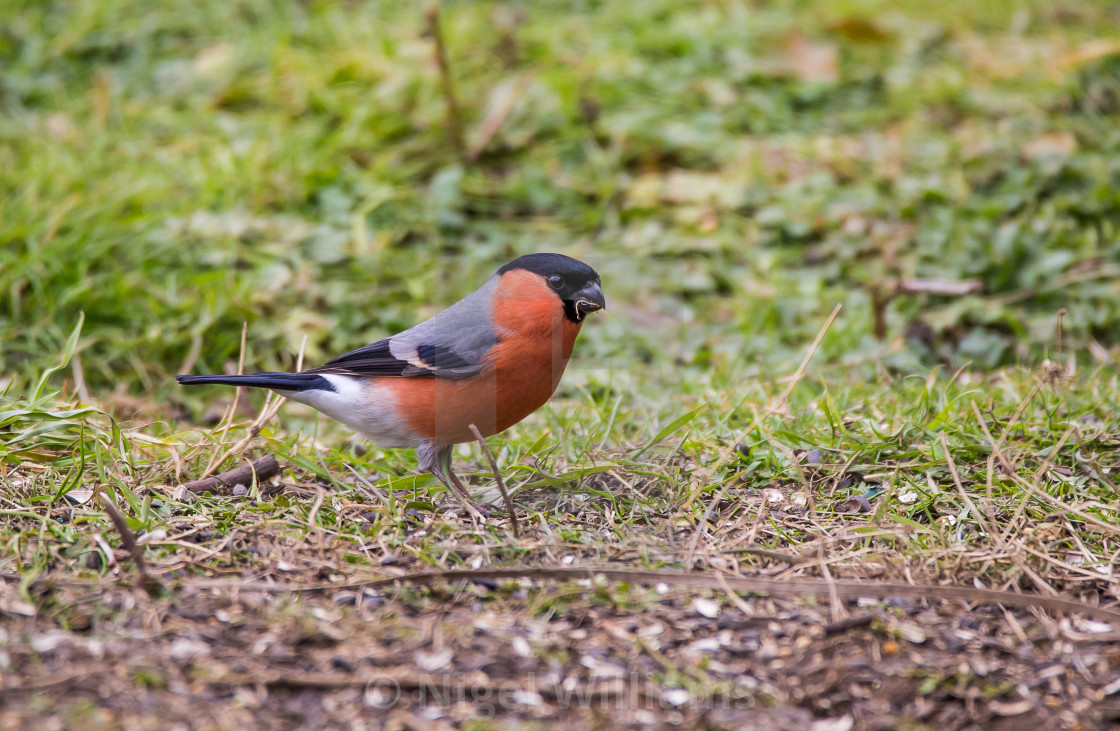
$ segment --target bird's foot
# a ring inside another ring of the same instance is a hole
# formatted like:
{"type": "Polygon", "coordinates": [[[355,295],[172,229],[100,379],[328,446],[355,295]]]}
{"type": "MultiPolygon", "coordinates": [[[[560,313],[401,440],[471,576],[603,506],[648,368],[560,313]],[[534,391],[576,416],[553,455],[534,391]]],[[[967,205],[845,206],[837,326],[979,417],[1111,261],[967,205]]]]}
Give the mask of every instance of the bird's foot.
{"type": "Polygon", "coordinates": [[[485,521],[495,513],[495,509],[491,506],[487,504],[477,502],[469,497],[461,495],[455,492],[452,492],[466,512],[473,517],[485,521]]]}

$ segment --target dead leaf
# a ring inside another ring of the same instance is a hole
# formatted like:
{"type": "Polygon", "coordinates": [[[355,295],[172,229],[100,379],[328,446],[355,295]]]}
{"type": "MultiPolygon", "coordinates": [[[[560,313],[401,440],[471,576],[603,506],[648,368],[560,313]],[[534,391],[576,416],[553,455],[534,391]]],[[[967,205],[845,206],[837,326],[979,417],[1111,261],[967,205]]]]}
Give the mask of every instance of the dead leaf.
{"type": "Polygon", "coordinates": [[[710,599],[697,597],[692,600],[692,605],[696,612],[707,618],[712,619],[718,617],[720,610],[720,605],[716,602],[710,599]]]}
{"type": "Polygon", "coordinates": [[[714,637],[702,638],[691,643],[684,648],[684,652],[689,655],[699,655],[705,653],[714,653],[720,651],[720,645],[718,639],[714,637]]]}
{"type": "Polygon", "coordinates": [[[211,651],[209,645],[205,642],[188,638],[178,638],[170,646],[169,654],[172,659],[180,661],[191,661],[209,656],[211,651]]]}
{"type": "Polygon", "coordinates": [[[1107,633],[1113,631],[1112,625],[1108,623],[1089,619],[1080,619],[1081,630],[1090,633],[1107,633]]]}
{"type": "Polygon", "coordinates": [[[543,697],[538,693],[534,691],[525,689],[518,689],[512,693],[510,697],[513,702],[523,706],[535,707],[543,705],[543,697]]]}
{"type": "Polygon", "coordinates": [[[830,31],[848,40],[859,43],[880,44],[891,40],[892,34],[868,18],[851,16],[840,20],[828,26],[830,31]]]}
{"type": "Polygon", "coordinates": [[[136,543],[139,545],[143,545],[154,542],[160,542],[166,540],[167,536],[167,531],[161,528],[152,531],[144,533],[136,538],[136,543]]]}
{"type": "Polygon", "coordinates": [[[872,507],[867,497],[859,495],[850,498],[844,501],[837,506],[837,511],[846,513],[855,512],[868,513],[872,512],[872,507]]]}
{"type": "Polygon", "coordinates": [[[838,718],[814,720],[810,727],[810,731],[848,731],[854,726],[854,721],[851,715],[846,715],[838,718]]]}
{"type": "Polygon", "coordinates": [[[1024,158],[1034,160],[1057,157],[1065,157],[1076,151],[1077,141],[1073,134],[1066,132],[1055,132],[1042,134],[1024,146],[1022,152],[1024,158]]]}
{"type": "Polygon", "coordinates": [[[498,84],[491,92],[485,116],[470,146],[468,157],[473,160],[478,158],[498,133],[522,92],[534,78],[530,75],[514,75],[498,84]]]}
{"type": "Polygon", "coordinates": [[[1088,63],[1111,55],[1120,54],[1120,39],[1115,38],[1111,39],[1097,39],[1088,42],[1061,56],[1056,65],[1058,69],[1067,71],[1078,68],[1088,63]]]}
{"type": "Polygon", "coordinates": [[[815,41],[800,35],[793,35],[788,42],[786,60],[790,73],[802,82],[832,84],[837,82],[839,77],[839,54],[836,44],[823,41],[815,41]]]}
{"type": "Polygon", "coordinates": [[[912,624],[905,624],[899,627],[899,635],[904,639],[913,644],[923,644],[926,640],[926,634],[919,626],[912,624]]]}
{"type": "MultiPolygon", "coordinates": [[[[67,116],[61,113],[55,113],[48,116],[45,120],[44,125],[47,132],[50,137],[55,140],[65,140],[71,137],[73,130],[73,126],[67,116]]],[[[6,384],[0,380],[0,389],[2,389],[6,384]]]]}
{"type": "Polygon", "coordinates": [[[0,613],[12,614],[31,617],[36,616],[37,612],[36,607],[30,603],[20,598],[12,593],[4,595],[0,595],[0,613]]]}
{"type": "Polygon", "coordinates": [[[653,208],[662,202],[678,204],[696,204],[700,205],[715,204],[720,207],[732,208],[741,204],[743,199],[743,184],[716,174],[683,170],[673,170],[666,173],[648,173],[637,177],[627,191],[627,207],[653,208]]]}
{"type": "Polygon", "coordinates": [[[31,649],[37,653],[49,653],[61,647],[71,644],[72,638],[68,633],[61,631],[48,631],[30,638],[28,643],[31,649]]]}
{"type": "Polygon", "coordinates": [[[690,695],[688,691],[682,688],[671,688],[664,690],[661,694],[661,701],[666,704],[672,706],[681,706],[687,703],[690,699],[690,695]]]}
{"type": "Polygon", "coordinates": [[[633,634],[625,629],[618,623],[607,619],[601,620],[601,625],[611,636],[620,641],[627,643],[632,642],[634,638],[633,634]]]}
{"type": "Polygon", "coordinates": [[[414,653],[413,657],[419,669],[428,672],[433,672],[447,666],[453,658],[453,652],[450,648],[445,648],[434,652],[427,652],[420,650],[414,653]]]}
{"type": "Polygon", "coordinates": [[[64,494],[64,497],[78,505],[83,505],[91,499],[94,491],[91,489],[74,489],[64,494]]]}
{"type": "Polygon", "coordinates": [[[233,57],[233,47],[231,43],[225,42],[202,49],[195,57],[192,62],[192,69],[197,77],[212,77],[229,65],[233,57]]]}
{"type": "Polygon", "coordinates": [[[698,223],[699,230],[703,233],[711,233],[715,231],[719,228],[719,216],[717,211],[711,208],[706,208],[701,212],[698,223]]]}

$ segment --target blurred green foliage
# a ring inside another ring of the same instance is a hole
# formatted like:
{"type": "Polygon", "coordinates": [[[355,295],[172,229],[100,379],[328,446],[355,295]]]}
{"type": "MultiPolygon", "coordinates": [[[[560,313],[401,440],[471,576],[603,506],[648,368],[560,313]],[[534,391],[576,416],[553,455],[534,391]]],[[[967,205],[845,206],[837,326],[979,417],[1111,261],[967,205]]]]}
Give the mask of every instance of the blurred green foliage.
{"type": "Polygon", "coordinates": [[[493,268],[517,254],[550,249],[586,258],[601,270],[614,319],[588,331],[584,357],[704,371],[725,363],[789,364],[837,301],[846,309],[824,344],[824,357],[909,371],[937,364],[990,366],[1036,358],[1055,345],[1056,311],[1066,308],[1064,345],[1105,356],[1120,340],[1120,6],[1109,2],[738,2],[722,1],[447,3],[442,8],[443,30],[473,160],[461,160],[447,138],[444,99],[421,4],[306,0],[9,0],[0,7],[0,373],[30,380],[56,359],[82,311],[87,315],[80,351],[90,388],[170,393],[169,375],[185,364],[211,372],[237,356],[241,323],[249,322],[248,369],[290,368],[305,333],[309,363],[411,325],[477,286],[493,268]],[[876,340],[873,296],[912,278],[981,281],[984,291],[963,296],[906,293],[882,298],[882,340],[876,340]]]}

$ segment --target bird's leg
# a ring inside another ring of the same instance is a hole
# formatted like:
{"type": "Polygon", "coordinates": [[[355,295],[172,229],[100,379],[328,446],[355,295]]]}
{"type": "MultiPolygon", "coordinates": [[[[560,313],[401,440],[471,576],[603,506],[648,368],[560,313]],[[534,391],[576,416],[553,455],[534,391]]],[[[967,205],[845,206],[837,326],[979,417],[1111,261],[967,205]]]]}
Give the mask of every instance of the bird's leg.
{"type": "Polygon", "coordinates": [[[487,518],[492,514],[493,509],[490,505],[476,502],[470,497],[470,493],[451,467],[451,461],[449,456],[446,468],[446,474],[472,508],[487,518]]]}
{"type": "Polygon", "coordinates": [[[438,456],[441,470],[447,479],[449,479],[463,501],[470,509],[485,518],[491,514],[490,506],[474,501],[466,487],[452,469],[452,447],[448,446],[441,450],[438,456]]]}
{"type": "Polygon", "coordinates": [[[449,492],[459,499],[471,515],[484,519],[488,510],[473,500],[463,484],[451,469],[452,445],[437,448],[429,443],[424,443],[417,451],[420,469],[433,473],[447,488],[449,492]]]}

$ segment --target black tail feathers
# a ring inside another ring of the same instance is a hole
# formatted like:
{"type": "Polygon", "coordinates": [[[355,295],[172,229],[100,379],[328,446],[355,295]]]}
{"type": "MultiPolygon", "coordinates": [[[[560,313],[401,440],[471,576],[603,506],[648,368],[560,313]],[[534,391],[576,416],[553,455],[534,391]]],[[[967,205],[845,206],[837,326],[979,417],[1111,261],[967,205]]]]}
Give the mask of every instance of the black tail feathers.
{"type": "Polygon", "coordinates": [[[176,375],[177,382],[184,385],[215,384],[265,388],[278,391],[297,391],[319,390],[336,391],[333,385],[321,375],[306,373],[293,373],[266,372],[247,375],[176,375]]]}

